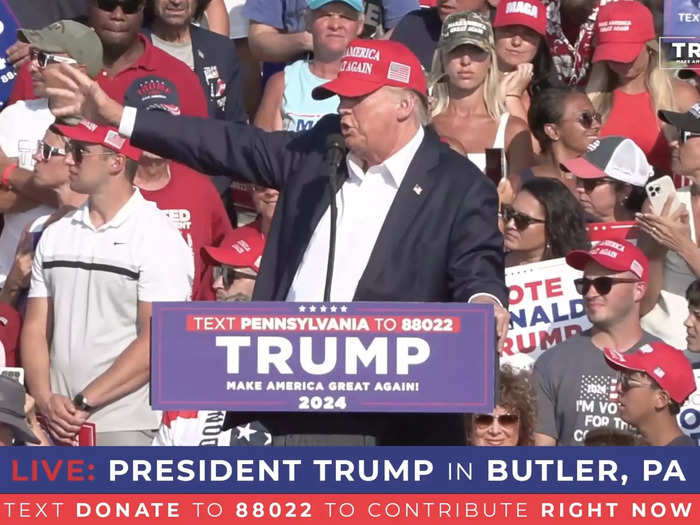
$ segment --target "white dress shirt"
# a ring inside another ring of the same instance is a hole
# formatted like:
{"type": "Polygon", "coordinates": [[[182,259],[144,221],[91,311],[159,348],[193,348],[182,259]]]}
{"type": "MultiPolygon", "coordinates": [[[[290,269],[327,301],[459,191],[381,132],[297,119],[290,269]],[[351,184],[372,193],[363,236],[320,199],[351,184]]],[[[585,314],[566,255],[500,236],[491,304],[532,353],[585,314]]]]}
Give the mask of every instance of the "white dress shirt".
{"type": "MultiPolygon", "coordinates": [[[[335,197],[338,209],[334,268],[330,299],[334,302],[351,302],[359,281],[366,267],[384,221],[409,166],[424,137],[424,130],[420,127],[414,137],[403,147],[382,163],[363,171],[359,160],[350,153],[346,158],[349,177],[335,197]]],[[[330,225],[330,206],[322,217],[312,235],[287,296],[286,301],[323,301],[329,247],[330,225]]]]}

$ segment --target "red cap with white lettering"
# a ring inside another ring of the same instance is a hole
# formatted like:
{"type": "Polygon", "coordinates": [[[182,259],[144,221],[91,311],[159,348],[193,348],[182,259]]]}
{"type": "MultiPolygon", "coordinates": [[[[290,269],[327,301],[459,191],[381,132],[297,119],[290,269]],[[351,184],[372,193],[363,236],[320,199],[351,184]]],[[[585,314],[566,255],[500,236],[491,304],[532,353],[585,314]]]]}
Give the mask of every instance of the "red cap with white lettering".
{"type": "Polygon", "coordinates": [[[99,125],[93,122],[83,119],[76,125],[72,125],[56,124],[56,128],[65,136],[71,139],[90,144],[98,144],[108,148],[129,158],[137,161],[141,158],[142,150],[131,145],[129,139],[119,134],[117,128],[99,125]]]}
{"type": "Polygon", "coordinates": [[[649,276],[649,261],[642,251],[633,244],[625,240],[603,240],[589,251],[575,250],[568,253],[565,259],[569,266],[579,270],[584,270],[586,265],[590,262],[595,262],[604,268],[618,272],[630,271],[643,281],[647,283],[649,276]]]}
{"type": "Polygon", "coordinates": [[[395,41],[385,40],[372,40],[356,39],[349,44],[342,59],[338,76],[334,79],[315,88],[312,92],[313,98],[318,100],[328,98],[336,94],[345,97],[360,97],[371,93],[385,86],[391,86],[410,89],[427,98],[426,78],[418,58],[403,44],[395,41]]]}
{"type": "Polygon", "coordinates": [[[264,248],[265,242],[265,237],[259,229],[249,225],[237,228],[227,235],[218,246],[207,246],[202,248],[202,253],[209,262],[213,264],[224,265],[235,267],[249,268],[257,272],[259,271],[260,263],[264,248]]]}
{"type": "Polygon", "coordinates": [[[648,41],[652,41],[656,38],[652,13],[647,7],[635,0],[620,0],[603,5],[599,10],[595,27],[596,44],[592,62],[609,61],[628,63],[634,61],[640,53],[648,41]]]}
{"type": "Polygon", "coordinates": [[[546,36],[546,27],[547,23],[546,10],[544,6],[540,0],[501,0],[498,4],[494,20],[492,25],[494,28],[507,26],[520,25],[528,27],[543,36],[546,36]]]}
{"type": "Polygon", "coordinates": [[[646,373],[658,383],[660,387],[668,393],[675,402],[682,404],[696,389],[696,383],[692,367],[688,359],[682,351],[663,342],[657,341],[642,346],[632,352],[621,353],[608,348],[604,349],[606,359],[615,366],[625,369],[646,373]]]}

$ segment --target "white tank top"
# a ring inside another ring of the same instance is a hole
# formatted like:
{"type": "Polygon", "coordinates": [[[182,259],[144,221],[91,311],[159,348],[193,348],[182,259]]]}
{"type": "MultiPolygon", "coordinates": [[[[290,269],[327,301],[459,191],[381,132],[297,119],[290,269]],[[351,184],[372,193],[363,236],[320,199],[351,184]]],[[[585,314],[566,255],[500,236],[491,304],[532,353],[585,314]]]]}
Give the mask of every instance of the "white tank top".
{"type": "MultiPolygon", "coordinates": [[[[503,113],[500,118],[497,131],[492,148],[505,148],[505,133],[510,113],[503,113]]],[[[481,153],[468,153],[467,156],[483,173],[486,167],[486,156],[485,151],[481,153]]]]}

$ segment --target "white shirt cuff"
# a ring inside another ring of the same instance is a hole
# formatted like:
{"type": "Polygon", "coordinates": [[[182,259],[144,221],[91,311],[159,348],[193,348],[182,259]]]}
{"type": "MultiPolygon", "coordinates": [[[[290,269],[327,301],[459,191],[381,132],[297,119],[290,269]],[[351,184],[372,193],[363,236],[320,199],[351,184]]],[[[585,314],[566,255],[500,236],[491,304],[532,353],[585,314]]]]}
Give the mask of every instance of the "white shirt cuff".
{"type": "Polygon", "coordinates": [[[121,118],[119,125],[119,133],[123,136],[130,138],[134,130],[137,112],[136,107],[124,106],[121,118]]]}
{"type": "Polygon", "coordinates": [[[481,296],[485,296],[493,299],[499,306],[503,307],[503,306],[499,298],[489,293],[478,293],[474,294],[469,298],[467,302],[471,303],[474,298],[481,296]]]}

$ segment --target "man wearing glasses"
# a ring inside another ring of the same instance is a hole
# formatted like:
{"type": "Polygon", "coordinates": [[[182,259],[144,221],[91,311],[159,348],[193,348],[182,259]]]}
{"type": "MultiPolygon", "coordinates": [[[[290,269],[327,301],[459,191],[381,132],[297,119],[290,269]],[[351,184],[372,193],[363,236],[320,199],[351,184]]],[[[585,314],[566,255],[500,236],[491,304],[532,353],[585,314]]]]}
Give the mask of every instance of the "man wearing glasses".
{"type": "Polygon", "coordinates": [[[695,379],[690,363],[682,351],[662,342],[655,342],[641,346],[633,353],[619,353],[608,348],[603,351],[609,364],[618,374],[616,389],[620,417],[627,423],[637,428],[648,445],[655,446],[695,446],[693,439],[683,433],[678,425],[676,417],[679,413],[681,406],[696,389],[695,379]]]}
{"type": "Polygon", "coordinates": [[[102,67],[102,46],[99,38],[91,28],[70,20],[63,20],[38,30],[18,29],[18,39],[29,44],[31,60],[29,66],[32,82],[34,100],[19,101],[7,107],[0,115],[0,147],[7,158],[1,168],[0,211],[4,212],[5,225],[0,238],[0,286],[2,286],[12,265],[20,236],[25,226],[39,217],[53,212],[55,203],[52,192],[40,192],[33,185],[11,184],[12,176],[28,179],[34,166],[33,156],[37,142],[42,139],[47,128],[55,121],[48,107],[44,72],[59,63],[74,64],[94,79],[102,67]],[[23,168],[25,173],[15,173],[16,167],[23,168]],[[23,188],[22,193],[16,188],[23,188]]]}
{"type": "Polygon", "coordinates": [[[216,301],[251,301],[265,242],[265,236],[258,228],[251,226],[246,226],[235,229],[223,239],[219,246],[208,246],[203,248],[203,254],[210,264],[214,265],[212,288],[216,294],[216,301]]]}
{"type": "Polygon", "coordinates": [[[83,120],[76,126],[57,125],[60,132],[71,140],[65,146],[71,190],[88,196],[87,203],[46,228],[36,248],[27,311],[21,338],[21,354],[28,386],[48,424],[49,430],[56,443],[73,444],[82,425],[88,419],[96,424],[98,445],[149,445],[160,422],[160,415],[150,409],[148,394],[150,327],[152,301],[185,301],[190,296],[194,270],[191,251],[174,225],[153,203],[146,201],[132,183],[141,152],[112,129],[83,120]]]}
{"type": "Polygon", "coordinates": [[[567,263],[574,268],[583,271],[583,277],[574,282],[578,291],[583,297],[584,309],[593,326],[590,330],[569,339],[542,354],[536,361],[533,374],[538,406],[538,418],[535,437],[535,445],[582,445],[588,430],[604,427],[623,430],[629,426],[620,416],[616,402],[616,374],[606,363],[603,353],[603,348],[610,348],[621,354],[632,352],[641,346],[653,342],[653,337],[643,331],[640,324],[640,304],[647,290],[649,271],[647,258],[635,245],[623,240],[601,242],[589,251],[576,250],[569,253],[566,258],[567,263]]]}

